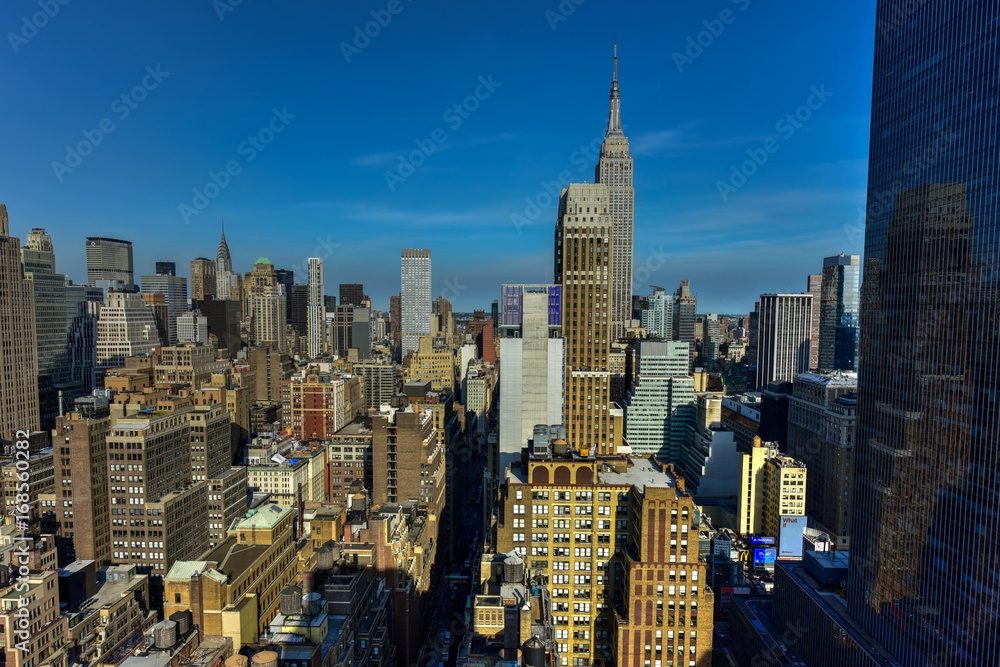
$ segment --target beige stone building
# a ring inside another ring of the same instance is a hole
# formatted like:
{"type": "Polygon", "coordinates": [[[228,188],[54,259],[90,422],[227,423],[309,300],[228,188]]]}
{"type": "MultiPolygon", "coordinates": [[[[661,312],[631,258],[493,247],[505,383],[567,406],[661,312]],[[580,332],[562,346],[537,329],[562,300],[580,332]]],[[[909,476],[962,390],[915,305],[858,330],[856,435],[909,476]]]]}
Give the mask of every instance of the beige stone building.
{"type": "Polygon", "coordinates": [[[432,337],[420,337],[418,351],[412,355],[406,381],[430,380],[432,391],[454,393],[455,387],[455,355],[453,351],[445,346],[441,338],[441,345],[435,345],[436,339],[432,337]]]}
{"type": "Polygon", "coordinates": [[[290,507],[269,503],[256,510],[249,510],[245,517],[233,523],[225,540],[196,560],[176,562],[164,578],[164,616],[169,617],[173,612],[191,610],[196,624],[207,634],[229,637],[237,649],[245,644],[256,643],[278,611],[281,590],[293,582],[295,575],[295,544],[293,538],[293,513],[290,507]]]}
{"type": "Polygon", "coordinates": [[[55,570],[40,572],[33,572],[23,581],[9,587],[0,599],[0,617],[7,667],[65,667],[68,663],[66,651],[67,618],[60,614],[58,575],[55,570]],[[27,604],[22,605],[22,600],[26,600],[27,604]]]}
{"type": "Polygon", "coordinates": [[[566,424],[568,440],[577,446],[601,454],[613,454],[610,416],[611,376],[609,355],[612,341],[611,283],[613,268],[613,221],[610,213],[608,188],[602,184],[570,184],[562,193],[560,198],[556,236],[555,282],[562,285],[563,333],[566,340],[566,424]]]}
{"type": "Polygon", "coordinates": [[[697,667],[707,667],[711,662],[713,595],[706,585],[706,564],[699,559],[698,510],[675,471],[650,459],[599,458],[569,449],[565,441],[555,440],[508,468],[502,491],[502,505],[495,543],[497,553],[518,552],[531,572],[545,574],[551,596],[558,652],[570,664],[591,665],[598,655],[608,664],[640,666],[657,661],[694,660],[697,667]]]}
{"type": "Polygon", "coordinates": [[[38,370],[34,293],[31,281],[25,279],[20,254],[20,242],[18,238],[10,236],[7,212],[4,204],[0,204],[0,337],[5,345],[0,361],[0,405],[5,406],[0,412],[0,438],[12,442],[16,440],[18,431],[30,432],[38,429],[40,425],[37,378],[38,370]]]}

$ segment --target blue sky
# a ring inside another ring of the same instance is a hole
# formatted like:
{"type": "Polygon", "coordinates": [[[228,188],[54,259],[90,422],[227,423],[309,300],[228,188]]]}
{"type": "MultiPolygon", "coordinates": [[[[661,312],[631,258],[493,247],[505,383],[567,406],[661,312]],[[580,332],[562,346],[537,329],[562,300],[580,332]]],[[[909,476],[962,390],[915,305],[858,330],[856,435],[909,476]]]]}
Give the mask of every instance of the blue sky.
{"type": "Polygon", "coordinates": [[[635,162],[635,292],[689,278],[703,312],[747,312],[759,292],[804,290],[806,274],[820,270],[824,255],[862,252],[863,239],[844,231],[855,227],[865,197],[875,3],[766,3],[761,0],[621,3],[596,0],[540,0],[497,3],[384,0],[343,3],[246,0],[86,3],[79,0],[9,0],[0,7],[0,86],[8,93],[1,111],[0,201],[6,202],[14,236],[41,225],[53,236],[59,270],[85,282],[84,236],[101,235],[133,240],[137,275],[152,273],[155,260],[173,260],[186,276],[192,257],[214,257],[223,216],[236,270],[248,271],[259,255],[298,273],[309,256],[325,257],[327,293],[336,294],[339,282],[363,282],[379,309],[399,290],[399,249],[409,246],[433,250],[434,295],[445,294],[459,311],[488,306],[503,283],[551,281],[555,205],[546,192],[564,179],[593,181],[596,146],[607,122],[613,41],[618,40],[622,116],[635,162]]]}

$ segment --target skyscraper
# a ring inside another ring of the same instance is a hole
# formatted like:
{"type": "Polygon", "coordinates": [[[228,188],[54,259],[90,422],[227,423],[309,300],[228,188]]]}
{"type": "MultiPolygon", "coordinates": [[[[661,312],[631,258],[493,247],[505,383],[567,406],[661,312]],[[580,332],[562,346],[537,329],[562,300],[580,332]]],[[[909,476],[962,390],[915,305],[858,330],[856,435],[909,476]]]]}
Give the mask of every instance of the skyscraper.
{"type": "Polygon", "coordinates": [[[88,285],[92,287],[96,285],[96,280],[119,280],[126,289],[134,289],[133,256],[131,241],[100,237],[87,237],[86,242],[86,260],[88,285]]]}
{"type": "Polygon", "coordinates": [[[403,249],[401,256],[401,357],[417,351],[420,336],[431,336],[432,293],[431,284],[431,251],[427,249],[403,249]]]}
{"type": "MultiPolygon", "coordinates": [[[[291,289],[289,323],[298,336],[308,336],[309,289],[308,285],[292,285],[291,289]]],[[[327,299],[323,298],[324,313],[329,313],[330,309],[327,303],[327,299]]]]}
{"type": "Polygon", "coordinates": [[[217,251],[216,266],[216,279],[217,283],[215,295],[219,299],[231,299],[231,283],[232,263],[229,248],[225,237],[224,220],[222,224],[221,240],[217,251]]]}
{"type": "Polygon", "coordinates": [[[997,305],[1000,298],[1000,178],[1000,148],[995,140],[1000,71],[996,51],[1000,36],[994,0],[917,4],[901,22],[897,3],[879,0],[875,41],[868,193],[860,322],[861,331],[857,446],[847,605],[852,616],[903,664],[1000,665],[1000,585],[995,566],[1000,544],[995,517],[1000,510],[996,481],[1000,463],[1000,403],[997,399],[997,305]]]}
{"type": "Polygon", "coordinates": [[[621,120],[619,88],[617,76],[617,48],[615,44],[614,72],[610,95],[610,109],[606,135],[601,147],[600,156],[595,172],[595,182],[606,185],[608,189],[608,207],[613,229],[611,295],[611,341],[623,336],[625,321],[631,319],[634,212],[633,163],[629,153],[629,143],[623,132],[621,120]]]}
{"type": "Polygon", "coordinates": [[[284,286],[279,284],[273,264],[267,257],[261,257],[255,262],[253,270],[246,275],[245,286],[248,313],[251,321],[250,332],[252,346],[269,346],[280,352],[286,351],[285,330],[286,324],[284,286]]]}
{"type": "Polygon", "coordinates": [[[339,301],[341,305],[346,305],[363,306],[365,300],[364,289],[362,284],[339,284],[339,301]]]}
{"type": "Polygon", "coordinates": [[[357,350],[359,359],[366,360],[371,358],[371,310],[366,307],[353,307],[353,312],[351,322],[351,347],[357,350]]]}
{"type": "Polygon", "coordinates": [[[68,348],[69,332],[77,312],[77,304],[86,300],[86,286],[68,284],[66,276],[57,272],[51,237],[42,228],[35,228],[28,234],[26,246],[20,250],[25,277],[33,284],[35,311],[35,330],[38,370],[39,375],[49,375],[55,388],[66,391],[65,399],[69,401],[84,393],[82,384],[72,382],[68,348]]]}
{"type": "Polygon", "coordinates": [[[608,187],[603,184],[571,184],[561,193],[555,239],[555,281],[562,286],[562,323],[566,344],[566,418],[567,440],[577,447],[601,454],[614,454],[611,430],[609,353],[611,341],[611,277],[613,273],[613,222],[610,210],[608,187]]]}
{"type": "Polygon", "coordinates": [[[155,274],[161,275],[176,276],[176,266],[175,262],[167,261],[155,261],[155,274]]]}
{"type": "Polygon", "coordinates": [[[673,330],[673,339],[677,341],[687,343],[689,347],[690,359],[693,366],[696,349],[696,341],[695,322],[697,306],[697,296],[691,294],[689,279],[680,280],[679,288],[675,291],[673,330]]]}
{"type": "Polygon", "coordinates": [[[96,363],[101,369],[124,366],[126,357],[151,353],[161,342],[158,336],[155,318],[151,309],[140,294],[123,291],[110,291],[100,310],[97,325],[96,363]]]}
{"type": "Polygon", "coordinates": [[[491,474],[504,471],[510,463],[520,458],[521,449],[532,436],[534,426],[541,424],[560,424],[564,417],[566,381],[565,364],[565,342],[562,336],[562,288],[558,285],[503,285],[500,333],[500,356],[503,361],[503,380],[500,384],[499,409],[499,447],[497,460],[491,462],[491,474]]]}
{"type": "Polygon", "coordinates": [[[203,257],[199,257],[190,261],[191,291],[191,300],[204,300],[207,296],[215,297],[217,293],[216,274],[216,263],[212,260],[203,257]]]}
{"type": "Polygon", "coordinates": [[[690,446],[689,425],[693,422],[695,410],[695,390],[694,379],[689,373],[689,354],[687,344],[683,342],[642,340],[636,344],[636,378],[625,400],[625,441],[634,455],[645,457],[653,454],[662,461],[680,462],[686,459],[686,447],[690,446]]]}
{"type": "Polygon", "coordinates": [[[278,284],[284,286],[286,324],[291,324],[291,288],[294,283],[294,271],[285,269],[275,269],[276,280],[278,284]]]}
{"type": "Polygon", "coordinates": [[[860,256],[842,254],[824,259],[821,294],[818,308],[814,308],[814,320],[818,309],[820,321],[819,342],[819,368],[825,371],[842,370],[857,371],[857,356],[859,341],[859,330],[858,325],[860,298],[859,288],[860,276],[860,256]]]}
{"type": "Polygon", "coordinates": [[[397,362],[401,360],[402,353],[401,302],[401,294],[399,295],[391,295],[389,298],[389,307],[390,333],[394,357],[397,362]]]}
{"type": "Polygon", "coordinates": [[[812,294],[762,294],[758,303],[757,366],[757,387],[763,389],[769,382],[791,382],[795,376],[809,370],[811,322],[812,318],[812,294]]]}
{"type": "Polygon", "coordinates": [[[813,295],[813,305],[810,332],[810,355],[809,370],[816,370],[820,368],[821,313],[821,304],[823,280],[824,275],[816,274],[807,275],[807,292],[813,295]]]}
{"type": "Polygon", "coordinates": [[[651,286],[651,292],[647,300],[648,307],[641,310],[641,323],[648,337],[659,337],[671,341],[673,337],[673,299],[663,287],[651,286]]]}
{"type": "Polygon", "coordinates": [[[146,294],[162,294],[165,298],[168,312],[167,323],[167,331],[168,341],[161,341],[165,344],[177,344],[177,317],[188,309],[187,292],[187,278],[164,274],[158,274],[154,276],[141,276],[142,292],[146,294]]]}
{"type": "Polygon", "coordinates": [[[325,350],[326,315],[324,297],[324,277],[323,262],[321,258],[308,258],[308,265],[309,274],[308,279],[307,327],[308,331],[308,354],[310,359],[314,359],[320,356],[325,350]]]}
{"type": "Polygon", "coordinates": [[[3,343],[3,351],[0,355],[0,405],[4,406],[0,411],[0,438],[13,441],[18,430],[30,431],[39,429],[38,372],[35,333],[35,312],[32,285],[25,277],[20,259],[20,240],[10,236],[6,206],[0,203],[0,339],[3,343]]]}
{"type": "Polygon", "coordinates": [[[704,324],[704,336],[702,350],[702,359],[704,364],[711,364],[719,355],[719,348],[722,341],[722,331],[720,325],[720,320],[718,314],[710,313],[705,317],[704,324]]]}

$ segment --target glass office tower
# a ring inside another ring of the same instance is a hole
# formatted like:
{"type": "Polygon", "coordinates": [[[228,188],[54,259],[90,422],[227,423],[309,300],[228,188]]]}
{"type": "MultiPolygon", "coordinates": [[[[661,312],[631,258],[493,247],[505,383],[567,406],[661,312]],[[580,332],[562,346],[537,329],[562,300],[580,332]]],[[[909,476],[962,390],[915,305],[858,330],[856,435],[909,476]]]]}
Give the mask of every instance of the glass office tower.
{"type": "Polygon", "coordinates": [[[997,359],[1000,325],[1000,149],[997,137],[1000,61],[997,0],[903,3],[879,0],[877,7],[868,195],[861,314],[859,417],[848,602],[851,615],[905,665],[999,665],[998,606],[1000,602],[1000,372],[997,359]]]}

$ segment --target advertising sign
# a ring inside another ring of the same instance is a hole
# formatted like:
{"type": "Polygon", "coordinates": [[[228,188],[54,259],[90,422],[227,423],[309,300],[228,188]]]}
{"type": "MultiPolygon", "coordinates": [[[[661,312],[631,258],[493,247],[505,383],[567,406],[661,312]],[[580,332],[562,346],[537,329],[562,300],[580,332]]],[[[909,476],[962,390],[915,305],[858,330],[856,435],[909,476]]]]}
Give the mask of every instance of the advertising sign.
{"type": "Polygon", "coordinates": [[[755,568],[762,568],[773,569],[773,567],[777,557],[777,549],[770,547],[757,547],[753,549],[753,563],[755,568]]]}
{"type": "Polygon", "coordinates": [[[804,516],[782,516],[780,524],[779,545],[778,558],[782,560],[796,560],[802,558],[803,542],[803,533],[807,523],[807,518],[804,516]]]}
{"type": "Polygon", "coordinates": [[[751,536],[751,544],[756,545],[773,545],[775,542],[775,538],[768,536],[751,536]]]}

